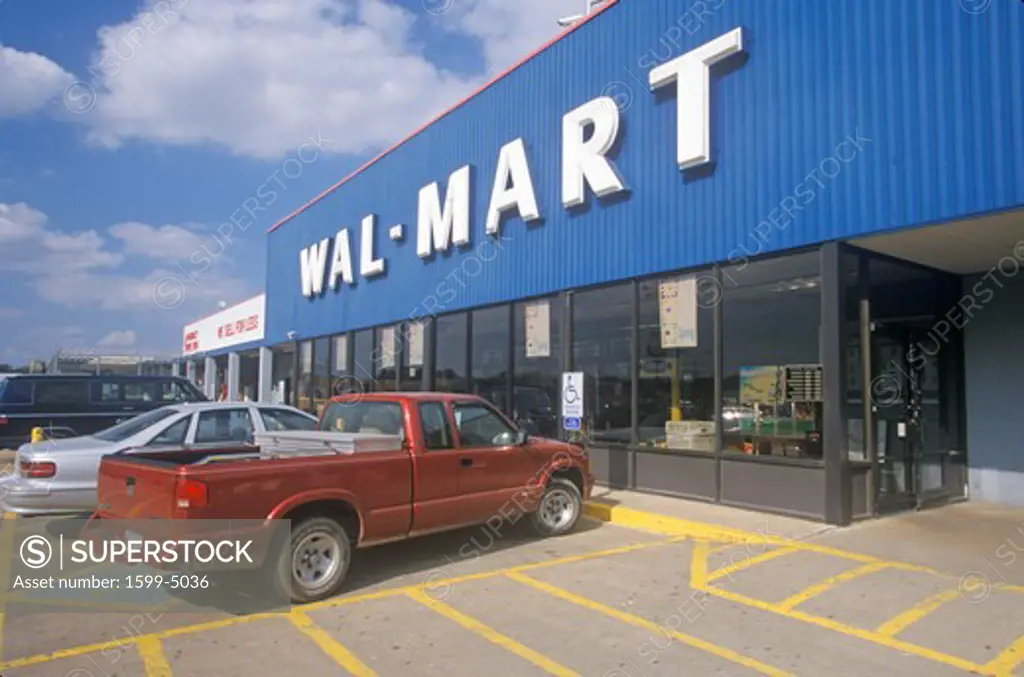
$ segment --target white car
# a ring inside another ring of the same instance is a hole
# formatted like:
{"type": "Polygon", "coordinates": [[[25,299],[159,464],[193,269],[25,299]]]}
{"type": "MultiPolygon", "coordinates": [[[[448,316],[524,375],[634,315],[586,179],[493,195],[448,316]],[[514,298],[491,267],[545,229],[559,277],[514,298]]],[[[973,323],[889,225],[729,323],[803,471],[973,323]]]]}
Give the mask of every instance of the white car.
{"type": "Polygon", "coordinates": [[[317,418],[293,407],[243,402],[203,402],[170,405],[142,414],[92,435],[24,444],[18,449],[11,474],[0,478],[0,505],[6,511],[26,515],[51,514],[78,514],[92,512],[97,504],[96,486],[99,465],[103,455],[164,447],[186,447],[195,448],[233,446],[253,443],[255,434],[266,432],[316,429],[317,418]]]}

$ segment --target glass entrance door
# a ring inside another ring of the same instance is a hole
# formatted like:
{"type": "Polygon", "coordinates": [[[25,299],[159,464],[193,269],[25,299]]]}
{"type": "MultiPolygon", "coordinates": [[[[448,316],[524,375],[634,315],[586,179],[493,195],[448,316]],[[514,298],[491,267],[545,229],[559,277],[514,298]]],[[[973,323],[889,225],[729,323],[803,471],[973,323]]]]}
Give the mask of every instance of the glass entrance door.
{"type": "Polygon", "coordinates": [[[877,507],[881,512],[911,508],[944,501],[961,493],[956,484],[961,476],[963,457],[955,443],[958,427],[954,417],[960,405],[954,367],[960,355],[955,346],[933,340],[929,325],[916,321],[875,322],[872,332],[872,380],[870,392],[875,428],[877,507]]]}

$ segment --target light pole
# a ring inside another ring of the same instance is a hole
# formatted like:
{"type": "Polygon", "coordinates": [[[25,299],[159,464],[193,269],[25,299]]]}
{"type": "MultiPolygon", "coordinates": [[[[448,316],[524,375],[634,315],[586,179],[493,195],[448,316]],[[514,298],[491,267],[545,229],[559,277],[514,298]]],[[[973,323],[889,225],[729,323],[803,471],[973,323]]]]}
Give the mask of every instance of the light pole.
{"type": "Polygon", "coordinates": [[[558,20],[558,24],[563,27],[569,27],[584,19],[594,11],[598,7],[606,2],[606,0],[584,0],[586,4],[584,13],[563,18],[558,20]]]}

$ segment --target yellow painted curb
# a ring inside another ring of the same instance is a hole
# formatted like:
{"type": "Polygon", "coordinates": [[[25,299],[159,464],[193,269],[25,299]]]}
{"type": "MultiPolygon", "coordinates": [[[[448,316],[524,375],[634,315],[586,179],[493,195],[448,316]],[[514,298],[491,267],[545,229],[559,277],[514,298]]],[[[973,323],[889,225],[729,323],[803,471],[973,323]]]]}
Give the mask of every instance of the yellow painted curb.
{"type": "Polygon", "coordinates": [[[754,538],[760,543],[776,544],[780,545],[789,544],[791,540],[736,529],[641,511],[621,506],[598,502],[590,502],[585,505],[584,513],[591,518],[615,525],[664,535],[731,543],[748,543],[754,538]]]}

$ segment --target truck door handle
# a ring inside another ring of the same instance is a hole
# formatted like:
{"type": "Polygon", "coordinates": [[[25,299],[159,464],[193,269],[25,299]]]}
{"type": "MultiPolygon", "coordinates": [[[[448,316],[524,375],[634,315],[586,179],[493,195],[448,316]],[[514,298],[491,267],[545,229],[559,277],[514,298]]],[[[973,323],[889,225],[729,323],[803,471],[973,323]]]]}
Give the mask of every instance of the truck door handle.
{"type": "Polygon", "coordinates": [[[471,467],[473,464],[473,459],[471,458],[461,458],[460,463],[462,467],[471,467]]]}

